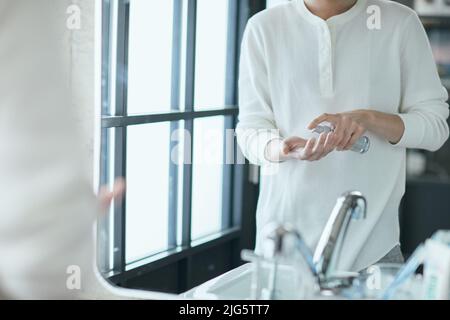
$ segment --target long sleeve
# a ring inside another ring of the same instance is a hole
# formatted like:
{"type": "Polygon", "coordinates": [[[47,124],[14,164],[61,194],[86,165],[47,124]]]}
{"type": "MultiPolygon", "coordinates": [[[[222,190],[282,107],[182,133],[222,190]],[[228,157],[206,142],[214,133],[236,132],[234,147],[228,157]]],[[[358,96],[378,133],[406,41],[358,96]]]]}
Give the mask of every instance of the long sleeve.
{"type": "Polygon", "coordinates": [[[269,163],[265,157],[265,148],[269,141],[273,139],[281,138],[277,129],[271,104],[271,99],[269,86],[268,73],[265,57],[263,42],[258,36],[257,31],[250,19],[243,38],[241,54],[239,86],[239,105],[240,109],[239,122],[236,130],[239,144],[244,155],[251,163],[260,165],[269,163]]]}
{"type": "Polygon", "coordinates": [[[400,108],[400,114],[405,126],[405,131],[403,137],[397,145],[401,147],[421,149],[432,151],[436,151],[445,143],[449,136],[449,128],[446,120],[449,115],[449,108],[446,102],[448,98],[448,93],[441,83],[433,57],[432,51],[425,31],[419,19],[416,14],[412,14],[406,22],[404,40],[402,48],[402,63],[401,67],[402,79],[402,100],[400,108]]]}

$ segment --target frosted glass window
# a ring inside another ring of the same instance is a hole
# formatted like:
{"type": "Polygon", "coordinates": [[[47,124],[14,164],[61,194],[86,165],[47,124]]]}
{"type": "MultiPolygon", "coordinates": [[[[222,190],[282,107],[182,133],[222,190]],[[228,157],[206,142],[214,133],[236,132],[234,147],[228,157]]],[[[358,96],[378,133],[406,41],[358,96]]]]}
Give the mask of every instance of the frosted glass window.
{"type": "Polygon", "coordinates": [[[194,121],[193,169],[192,192],[192,231],[191,235],[194,240],[221,230],[223,174],[224,117],[213,117],[211,118],[198,119],[194,121]]]}
{"type": "Polygon", "coordinates": [[[139,259],[164,250],[168,248],[168,213],[170,146],[170,123],[161,123],[128,127],[127,150],[127,187],[126,210],[126,259],[127,263],[135,261],[139,259]]]}
{"type": "Polygon", "coordinates": [[[195,86],[195,110],[201,110],[213,108],[224,107],[225,103],[225,91],[227,48],[228,8],[228,0],[198,0],[197,5],[197,37],[195,86]]]}
{"type": "Polygon", "coordinates": [[[129,50],[128,67],[128,114],[138,114],[165,111],[171,110],[171,82],[172,60],[173,14],[173,1],[169,0],[130,0],[129,50]]]}

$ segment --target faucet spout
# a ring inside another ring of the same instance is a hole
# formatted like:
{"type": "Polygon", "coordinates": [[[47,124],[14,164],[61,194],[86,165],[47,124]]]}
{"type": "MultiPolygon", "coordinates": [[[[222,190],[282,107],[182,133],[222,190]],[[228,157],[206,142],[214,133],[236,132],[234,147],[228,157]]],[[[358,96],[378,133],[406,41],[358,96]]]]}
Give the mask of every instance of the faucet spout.
{"type": "Polygon", "coordinates": [[[313,256],[313,262],[316,268],[320,281],[324,282],[335,274],[337,270],[338,260],[340,257],[343,244],[349,224],[352,219],[366,219],[367,203],[365,197],[359,192],[354,191],[346,193],[339,197],[328,221],[323,231],[313,256]]]}

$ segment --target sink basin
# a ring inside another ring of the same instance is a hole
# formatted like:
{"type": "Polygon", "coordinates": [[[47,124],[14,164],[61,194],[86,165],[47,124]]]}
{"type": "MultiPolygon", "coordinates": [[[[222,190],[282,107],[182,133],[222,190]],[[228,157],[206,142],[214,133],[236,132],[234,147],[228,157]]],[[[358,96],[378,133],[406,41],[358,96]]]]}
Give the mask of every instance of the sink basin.
{"type": "MultiPolygon", "coordinates": [[[[195,288],[183,294],[183,298],[191,299],[214,300],[252,300],[252,264],[248,263],[230,271],[195,288]]],[[[398,270],[399,266],[394,267],[386,265],[381,268],[380,288],[371,288],[366,285],[365,280],[367,276],[361,275],[353,287],[343,290],[340,295],[328,295],[317,292],[315,295],[312,287],[308,292],[307,299],[381,299],[381,294],[393,279],[395,272],[398,270]]],[[[277,289],[275,293],[276,299],[283,300],[295,300],[302,299],[302,294],[298,289],[298,279],[295,274],[293,266],[279,265],[278,269],[276,285],[277,289]]],[[[414,278],[410,284],[402,288],[396,298],[405,299],[418,299],[422,282],[414,278]]],[[[269,276],[270,268],[263,267],[260,272],[260,284],[262,288],[267,288],[269,276]]]]}
{"type": "MultiPolygon", "coordinates": [[[[183,294],[183,298],[194,299],[225,300],[248,300],[252,299],[251,293],[252,277],[252,264],[248,263],[203,284],[183,294]]],[[[276,299],[285,300],[299,299],[299,295],[297,283],[294,270],[291,266],[279,265],[277,275],[276,288],[283,288],[283,290],[276,290],[276,299]]],[[[270,268],[261,268],[260,277],[260,283],[263,288],[267,288],[270,268]]]]}

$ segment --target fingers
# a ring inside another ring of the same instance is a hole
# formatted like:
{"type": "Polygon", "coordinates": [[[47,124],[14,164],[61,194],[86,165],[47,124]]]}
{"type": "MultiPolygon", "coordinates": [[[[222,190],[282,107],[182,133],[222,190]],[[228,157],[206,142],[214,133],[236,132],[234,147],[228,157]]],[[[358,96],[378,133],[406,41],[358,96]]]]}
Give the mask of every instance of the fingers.
{"type": "Polygon", "coordinates": [[[327,122],[333,126],[333,132],[332,132],[325,136],[320,136],[317,140],[308,141],[307,146],[303,151],[301,158],[303,160],[316,161],[326,156],[335,149],[339,151],[346,151],[351,149],[352,147],[365,132],[365,129],[351,113],[341,113],[339,114],[324,114],[315,119],[309,124],[308,129],[312,130],[322,123],[327,122]],[[314,143],[313,147],[311,144],[314,143]]]}
{"type": "Polygon", "coordinates": [[[350,129],[344,129],[344,130],[339,143],[336,146],[336,150],[339,151],[344,151],[345,146],[348,144],[352,137],[352,130],[350,129]]]}
{"type": "Polygon", "coordinates": [[[344,138],[341,143],[337,146],[338,151],[346,151],[346,147],[351,146],[350,143],[356,132],[356,124],[354,123],[350,124],[349,123],[349,127],[347,127],[346,132],[344,138]]]}
{"type": "Polygon", "coordinates": [[[313,151],[316,143],[316,139],[313,138],[309,140],[308,141],[300,157],[300,160],[309,160],[312,155],[313,155],[313,151]]]}
{"type": "Polygon", "coordinates": [[[314,129],[319,125],[324,122],[328,122],[334,125],[336,124],[336,120],[337,116],[331,114],[325,113],[312,121],[308,126],[309,131],[310,130],[314,129]]]}
{"type": "Polygon", "coordinates": [[[114,200],[120,202],[122,201],[125,191],[126,187],[125,178],[119,178],[115,180],[113,187],[111,192],[107,186],[101,186],[98,196],[98,199],[100,208],[100,212],[103,214],[107,213],[112,201],[114,200]]]}
{"type": "Polygon", "coordinates": [[[305,147],[307,143],[307,140],[297,137],[293,136],[295,137],[290,137],[286,139],[283,141],[283,145],[282,152],[284,156],[288,156],[290,153],[294,152],[299,149],[305,147]]]}
{"type": "Polygon", "coordinates": [[[327,121],[334,125],[335,127],[334,131],[329,133],[323,133],[317,138],[306,140],[299,137],[292,137],[288,138],[283,141],[283,147],[282,151],[285,156],[296,159],[310,161],[316,161],[322,159],[335,150],[342,151],[350,150],[357,140],[362,136],[365,131],[365,129],[349,117],[338,115],[334,115],[324,114],[316,119],[311,123],[310,127],[323,122],[327,121]],[[339,119],[335,120],[337,116],[339,119]]]}
{"type": "Polygon", "coordinates": [[[322,133],[316,143],[313,149],[313,152],[311,156],[308,160],[312,161],[316,161],[320,159],[324,156],[325,152],[325,145],[326,139],[328,135],[324,133],[322,133]]]}
{"type": "Polygon", "coordinates": [[[340,151],[339,146],[342,144],[346,137],[346,131],[345,124],[341,123],[338,123],[334,131],[335,136],[334,141],[334,145],[336,148],[336,149],[340,151]]]}
{"type": "Polygon", "coordinates": [[[332,142],[333,137],[333,133],[324,133],[319,136],[318,140],[314,139],[309,140],[301,156],[300,155],[300,160],[311,161],[317,161],[325,157],[334,150],[334,145],[332,142]]]}
{"type": "Polygon", "coordinates": [[[346,151],[351,149],[355,144],[364,134],[365,133],[365,129],[364,128],[360,126],[356,126],[350,140],[349,141],[344,148],[346,151]]]}
{"type": "Polygon", "coordinates": [[[325,152],[324,156],[326,156],[330,153],[335,150],[335,134],[332,132],[328,133],[328,134],[326,139],[324,149],[325,147],[325,152]]]}
{"type": "Polygon", "coordinates": [[[118,201],[122,201],[123,197],[125,193],[126,187],[126,183],[124,178],[122,177],[120,177],[115,180],[113,188],[113,198],[117,200],[118,201]]]}
{"type": "Polygon", "coordinates": [[[285,151],[289,152],[299,148],[302,148],[306,146],[307,140],[299,137],[294,137],[296,136],[288,138],[284,141],[285,145],[285,151]]]}
{"type": "Polygon", "coordinates": [[[336,136],[337,134],[336,145],[335,144],[337,152],[338,151],[344,151],[346,146],[348,145],[356,128],[357,125],[350,118],[343,116],[345,117],[341,117],[341,121],[338,124],[335,130],[336,136]]]}

